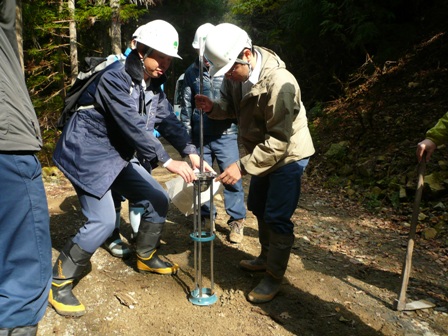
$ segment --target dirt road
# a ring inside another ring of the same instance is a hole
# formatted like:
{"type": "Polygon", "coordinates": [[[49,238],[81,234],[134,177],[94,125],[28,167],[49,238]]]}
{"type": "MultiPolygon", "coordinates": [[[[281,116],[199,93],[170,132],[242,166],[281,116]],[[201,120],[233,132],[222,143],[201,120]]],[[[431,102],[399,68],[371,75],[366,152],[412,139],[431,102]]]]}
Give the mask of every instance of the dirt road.
{"type": "MultiPolygon", "coordinates": [[[[101,248],[92,257],[92,271],[75,287],[74,292],[87,308],[87,315],[77,319],[60,317],[50,306],[39,326],[38,335],[76,336],[87,335],[255,335],[353,336],[386,335],[448,335],[446,256],[426,250],[416,243],[413,271],[408,296],[412,299],[429,299],[437,304],[437,308],[412,312],[397,312],[392,308],[400,286],[400,274],[407,240],[406,231],[393,222],[370,215],[357,205],[340,198],[334,203],[335,196],[308,181],[305,175],[301,202],[294,215],[296,239],[285,280],[278,298],[269,303],[260,305],[250,304],[245,297],[261,278],[261,274],[250,274],[239,269],[238,263],[241,259],[256,256],[259,252],[256,223],[253,216],[249,214],[243,243],[237,245],[227,242],[228,229],[221,195],[217,196],[215,203],[218,207],[217,232],[214,247],[214,273],[217,302],[208,306],[193,305],[188,299],[192,289],[194,276],[193,257],[193,243],[189,236],[192,230],[192,219],[184,216],[173,206],[170,211],[160,252],[163,257],[180,265],[178,276],[143,275],[135,271],[135,257],[125,261],[113,257],[101,248]]],[[[70,184],[60,176],[47,179],[46,186],[50,210],[54,261],[68,237],[74,234],[84,222],[76,196],[70,184]]],[[[122,230],[124,238],[129,237],[131,230],[127,213],[127,204],[123,203],[122,230]]],[[[161,184],[174,177],[161,168],[153,172],[161,184]]],[[[204,284],[209,280],[209,250],[204,249],[204,284]]]]}

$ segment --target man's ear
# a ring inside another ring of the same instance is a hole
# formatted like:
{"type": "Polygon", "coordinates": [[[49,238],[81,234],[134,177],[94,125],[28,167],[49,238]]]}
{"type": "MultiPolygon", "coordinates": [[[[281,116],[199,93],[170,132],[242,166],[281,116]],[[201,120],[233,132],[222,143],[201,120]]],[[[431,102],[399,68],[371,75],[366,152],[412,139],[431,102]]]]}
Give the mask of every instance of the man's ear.
{"type": "Polygon", "coordinates": [[[249,64],[252,60],[253,56],[253,54],[251,50],[246,48],[245,50],[244,48],[243,54],[245,57],[248,63],[249,61],[249,64]]]}

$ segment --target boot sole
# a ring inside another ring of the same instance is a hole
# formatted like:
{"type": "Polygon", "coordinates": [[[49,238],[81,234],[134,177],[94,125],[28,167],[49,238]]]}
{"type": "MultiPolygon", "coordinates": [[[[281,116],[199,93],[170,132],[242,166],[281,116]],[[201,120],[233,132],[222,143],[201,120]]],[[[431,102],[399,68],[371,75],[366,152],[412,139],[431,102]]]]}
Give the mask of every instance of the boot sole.
{"type": "Polygon", "coordinates": [[[267,268],[265,267],[267,266],[257,266],[259,267],[249,266],[249,267],[244,265],[244,266],[240,264],[240,268],[246,271],[253,272],[265,272],[267,268]]]}
{"type": "Polygon", "coordinates": [[[269,294],[265,294],[249,293],[247,298],[249,302],[254,303],[266,303],[271,301],[275,298],[279,291],[277,291],[277,292],[269,294]]]}
{"type": "Polygon", "coordinates": [[[255,272],[262,272],[266,271],[267,267],[267,265],[265,264],[254,264],[253,261],[255,260],[241,260],[239,264],[240,268],[246,271],[255,272]]]}
{"type": "Polygon", "coordinates": [[[76,306],[68,306],[56,301],[52,299],[52,294],[50,291],[49,302],[49,303],[59,315],[69,317],[80,317],[86,314],[86,311],[84,305],[76,306]]]}
{"type": "Polygon", "coordinates": [[[146,273],[151,273],[163,275],[173,275],[177,274],[178,270],[178,266],[177,265],[170,268],[160,269],[152,269],[150,268],[146,269],[142,269],[138,268],[139,273],[148,274],[146,273]]]}
{"type": "Polygon", "coordinates": [[[272,301],[276,296],[279,293],[277,292],[278,293],[267,295],[257,295],[259,294],[251,295],[249,292],[249,295],[247,297],[247,301],[254,303],[264,303],[272,301]]]}

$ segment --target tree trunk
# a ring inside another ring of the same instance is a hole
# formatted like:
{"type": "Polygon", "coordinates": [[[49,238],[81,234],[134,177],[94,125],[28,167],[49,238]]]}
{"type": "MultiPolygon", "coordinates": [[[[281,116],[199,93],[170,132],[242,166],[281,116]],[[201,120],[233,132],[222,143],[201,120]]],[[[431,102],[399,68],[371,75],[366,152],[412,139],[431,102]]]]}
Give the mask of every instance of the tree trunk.
{"type": "Polygon", "coordinates": [[[70,77],[73,85],[79,72],[78,67],[77,41],[76,23],[75,18],[75,0],[68,0],[68,7],[70,15],[69,31],[70,39],[70,55],[71,73],[70,77]]]}
{"type": "Polygon", "coordinates": [[[111,30],[110,34],[111,38],[111,41],[112,53],[116,54],[120,54],[122,53],[121,44],[121,26],[119,18],[119,0],[110,0],[110,6],[112,10],[111,30]]]}

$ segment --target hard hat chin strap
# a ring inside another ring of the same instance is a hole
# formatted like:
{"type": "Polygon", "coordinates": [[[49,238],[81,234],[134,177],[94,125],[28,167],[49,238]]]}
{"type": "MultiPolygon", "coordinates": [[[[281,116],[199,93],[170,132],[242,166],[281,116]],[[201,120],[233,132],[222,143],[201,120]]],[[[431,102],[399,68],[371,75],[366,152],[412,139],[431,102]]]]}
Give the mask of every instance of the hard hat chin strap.
{"type": "Polygon", "coordinates": [[[149,57],[149,56],[154,49],[153,49],[149,47],[148,48],[143,56],[142,60],[141,58],[143,70],[146,75],[149,76],[150,76],[150,74],[147,70],[144,64],[146,58],[149,57]]]}
{"type": "Polygon", "coordinates": [[[150,47],[149,46],[143,57],[143,61],[151,54],[154,49],[150,47]]]}

